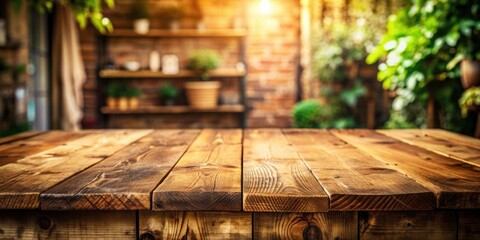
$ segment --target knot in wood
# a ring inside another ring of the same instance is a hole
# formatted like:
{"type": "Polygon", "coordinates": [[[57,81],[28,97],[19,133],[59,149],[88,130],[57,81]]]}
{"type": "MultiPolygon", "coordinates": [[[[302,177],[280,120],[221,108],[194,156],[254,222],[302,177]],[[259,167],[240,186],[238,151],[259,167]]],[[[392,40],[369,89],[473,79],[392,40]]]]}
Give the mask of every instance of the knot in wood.
{"type": "Polygon", "coordinates": [[[141,240],[155,240],[155,238],[152,234],[147,232],[147,233],[142,234],[140,237],[141,240]]]}
{"type": "Polygon", "coordinates": [[[42,216],[37,219],[37,225],[41,230],[45,230],[46,231],[51,229],[52,227],[52,223],[51,219],[45,216],[42,216]]]}
{"type": "Polygon", "coordinates": [[[320,240],[322,239],[322,235],[321,231],[317,226],[313,225],[310,225],[304,229],[303,234],[303,239],[308,240],[320,240]]]}

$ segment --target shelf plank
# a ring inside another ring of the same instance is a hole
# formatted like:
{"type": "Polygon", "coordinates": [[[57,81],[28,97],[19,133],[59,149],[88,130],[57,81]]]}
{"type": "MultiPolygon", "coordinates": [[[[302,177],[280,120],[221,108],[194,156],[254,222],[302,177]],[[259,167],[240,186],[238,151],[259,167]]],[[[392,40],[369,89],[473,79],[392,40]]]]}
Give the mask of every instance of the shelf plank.
{"type": "Polygon", "coordinates": [[[131,29],[116,29],[111,33],[106,34],[103,36],[112,37],[166,37],[173,38],[196,37],[212,37],[216,38],[229,37],[242,37],[246,36],[246,29],[208,29],[204,30],[190,29],[168,30],[163,30],[159,29],[151,30],[146,34],[139,34],[135,32],[131,29]]]}
{"type": "Polygon", "coordinates": [[[198,109],[192,108],[188,106],[144,106],[137,109],[131,110],[124,110],[114,109],[107,107],[102,107],[101,112],[104,114],[146,114],[169,113],[190,113],[194,112],[203,113],[242,113],[246,108],[242,105],[220,105],[216,108],[208,109],[198,109]]]}
{"type": "MultiPolygon", "coordinates": [[[[103,78],[191,78],[198,77],[198,74],[192,71],[185,70],[181,70],[178,74],[165,74],[160,71],[155,72],[146,70],[137,71],[117,70],[103,70],[98,74],[103,78]]],[[[233,70],[214,70],[208,73],[212,77],[241,77],[245,76],[245,72],[241,71],[233,70]]]]}

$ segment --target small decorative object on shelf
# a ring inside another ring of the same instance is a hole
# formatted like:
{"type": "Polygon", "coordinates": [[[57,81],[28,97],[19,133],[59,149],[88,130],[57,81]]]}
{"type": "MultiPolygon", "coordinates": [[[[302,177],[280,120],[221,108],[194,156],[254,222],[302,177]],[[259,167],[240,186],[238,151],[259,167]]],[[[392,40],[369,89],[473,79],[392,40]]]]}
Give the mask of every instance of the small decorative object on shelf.
{"type": "Polygon", "coordinates": [[[134,31],[139,34],[147,34],[149,31],[149,27],[150,23],[148,17],[149,19],[149,9],[147,0],[137,0],[135,1],[134,1],[131,7],[131,17],[133,21],[134,31]]]}
{"type": "Polygon", "coordinates": [[[118,103],[119,93],[120,88],[118,84],[111,83],[106,87],[106,91],[107,99],[106,103],[109,108],[115,109],[118,107],[118,103]]]}
{"type": "Polygon", "coordinates": [[[218,103],[218,98],[220,86],[220,81],[209,81],[210,79],[209,71],[215,69],[219,66],[220,62],[220,58],[214,51],[210,50],[199,50],[191,54],[189,58],[188,64],[187,68],[197,73],[200,81],[189,82],[185,82],[185,86],[187,98],[191,107],[194,108],[199,108],[203,109],[208,108],[213,108],[217,107],[218,103]]]}
{"type": "Polygon", "coordinates": [[[129,71],[138,71],[140,68],[140,63],[136,61],[127,61],[124,65],[125,69],[127,69],[129,71]]]}
{"type": "Polygon", "coordinates": [[[160,55],[158,51],[152,51],[150,54],[149,60],[149,64],[150,70],[155,72],[159,71],[160,67],[160,55]]]}
{"type": "Polygon", "coordinates": [[[177,88],[171,84],[169,83],[168,83],[164,85],[159,89],[158,94],[161,100],[162,105],[167,106],[171,106],[175,105],[179,95],[179,92],[177,88]]]}
{"type": "Polygon", "coordinates": [[[178,74],[179,70],[179,60],[177,56],[175,55],[164,55],[162,58],[162,67],[163,65],[162,72],[165,74],[171,75],[178,74]]]}

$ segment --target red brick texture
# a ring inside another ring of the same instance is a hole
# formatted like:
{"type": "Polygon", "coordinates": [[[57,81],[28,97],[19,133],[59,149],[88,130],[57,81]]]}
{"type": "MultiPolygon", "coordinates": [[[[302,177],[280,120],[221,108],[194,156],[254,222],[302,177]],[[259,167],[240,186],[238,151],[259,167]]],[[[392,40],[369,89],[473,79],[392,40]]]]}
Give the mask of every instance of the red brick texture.
{"type": "MultiPolygon", "coordinates": [[[[266,15],[261,13],[259,7],[260,0],[198,0],[198,10],[202,13],[206,28],[215,28],[220,29],[231,28],[236,20],[240,18],[247,29],[247,33],[245,50],[248,73],[246,94],[249,107],[249,112],[247,116],[247,127],[291,127],[291,109],[295,103],[297,66],[299,61],[300,49],[300,5],[299,0],[271,0],[273,8],[271,13],[266,15]]],[[[217,51],[222,58],[222,68],[233,68],[240,59],[238,42],[233,39],[136,39],[120,38],[109,41],[110,56],[118,64],[129,59],[137,59],[145,68],[148,64],[148,53],[154,49],[159,51],[161,55],[166,54],[175,54],[180,57],[180,67],[185,67],[187,55],[192,51],[201,48],[208,48],[217,51]]],[[[96,56],[97,52],[96,36],[94,30],[86,29],[81,32],[81,39],[82,50],[88,77],[87,82],[84,87],[86,123],[99,118],[96,112],[96,74],[95,69],[97,62],[96,56]]],[[[128,17],[128,11],[132,0],[116,0],[116,9],[106,11],[106,15],[110,17],[116,29],[131,28],[131,22],[128,17]]],[[[226,123],[206,121],[212,125],[193,124],[198,115],[192,114],[177,116],[185,120],[176,122],[170,127],[205,127],[209,126],[228,127],[232,125],[231,116],[225,116],[226,123]],[[179,125],[183,121],[186,126],[179,125]]],[[[130,127],[127,122],[139,121],[132,126],[145,127],[159,127],[158,124],[147,124],[154,121],[152,116],[144,116],[138,115],[128,121],[124,119],[115,123],[115,127],[130,127]]],[[[194,28],[195,22],[192,16],[196,10],[193,6],[194,0],[179,0],[186,8],[186,16],[181,23],[181,28],[194,28]]],[[[159,18],[155,17],[161,7],[160,5],[173,0],[157,1],[151,0],[151,28],[164,28],[164,25],[159,18]]],[[[141,88],[156,88],[162,81],[132,81],[141,88]],[[146,87],[145,83],[152,84],[146,87]]],[[[153,104],[155,100],[154,92],[143,97],[148,102],[153,104]]],[[[162,127],[168,127],[173,117],[169,116],[162,127]]],[[[162,120],[162,114],[155,117],[162,120]]],[[[217,118],[221,119],[223,115],[219,114],[217,118]]]]}

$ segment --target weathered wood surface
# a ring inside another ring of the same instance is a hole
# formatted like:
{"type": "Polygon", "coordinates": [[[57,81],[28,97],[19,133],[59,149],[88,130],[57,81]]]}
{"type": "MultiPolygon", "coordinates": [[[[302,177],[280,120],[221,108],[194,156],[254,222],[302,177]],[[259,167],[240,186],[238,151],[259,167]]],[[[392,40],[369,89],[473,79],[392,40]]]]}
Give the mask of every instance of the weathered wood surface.
{"type": "Polygon", "coordinates": [[[198,134],[199,130],[158,130],[153,133],[140,139],[134,143],[122,149],[103,161],[67,180],[42,194],[40,200],[42,209],[49,210],[76,210],[80,209],[99,210],[127,210],[150,209],[151,193],[177,162],[198,134]]]}
{"type": "Polygon", "coordinates": [[[135,216],[135,212],[115,211],[101,211],[103,212],[87,211],[59,212],[41,211],[34,211],[4,210],[0,212],[0,239],[132,239],[136,239],[135,216]]]}
{"type": "Polygon", "coordinates": [[[243,209],[246,211],[269,212],[320,212],[328,211],[328,196],[318,182],[305,163],[299,156],[298,152],[291,146],[286,138],[280,130],[276,129],[261,129],[257,130],[245,130],[244,143],[243,182],[243,209]]]}
{"type": "Polygon", "coordinates": [[[240,211],[242,199],[241,187],[242,175],[241,177],[242,135],[242,130],[218,130],[209,129],[203,130],[187,151],[167,177],[155,190],[152,198],[154,210],[184,210],[188,211],[199,210],[240,211]]]}
{"type": "Polygon", "coordinates": [[[252,213],[238,212],[164,212],[140,211],[139,216],[139,236],[141,240],[160,239],[216,239],[220,240],[229,239],[252,239],[252,213]]]}
{"type": "Polygon", "coordinates": [[[414,130],[379,130],[378,132],[406,143],[420,147],[448,157],[454,158],[480,167],[480,139],[470,138],[459,135],[441,134],[443,133],[438,131],[414,130]],[[461,140],[458,142],[455,140],[461,140]]]}
{"type": "Polygon", "coordinates": [[[69,142],[63,145],[30,156],[9,164],[0,167],[0,209],[20,209],[39,208],[39,194],[62,181],[104,159],[131,143],[151,132],[151,130],[115,130],[95,133],[69,142]]]}
{"type": "Polygon", "coordinates": [[[22,133],[21,133],[6,137],[0,138],[0,145],[3,144],[15,141],[18,141],[22,139],[26,139],[31,137],[45,133],[46,132],[34,131],[30,131],[22,133]]]}
{"type": "Polygon", "coordinates": [[[357,239],[358,233],[358,229],[357,212],[330,212],[328,213],[254,213],[254,238],[257,239],[339,239],[357,239]]]}
{"type": "Polygon", "coordinates": [[[330,197],[330,210],[350,211],[367,210],[421,210],[434,209],[436,203],[434,193],[380,161],[370,156],[336,137],[326,130],[284,130],[285,134],[312,171],[330,197]]]}
{"type": "Polygon", "coordinates": [[[7,164],[40,152],[46,150],[75,139],[85,136],[91,132],[85,131],[70,132],[60,131],[50,131],[39,135],[37,134],[21,140],[0,145],[0,166],[7,164]]]}
{"type": "Polygon", "coordinates": [[[391,167],[413,179],[435,193],[437,197],[437,208],[480,208],[480,168],[472,165],[434,153],[425,149],[407,144],[373,131],[367,130],[337,130],[331,132],[343,140],[382,161],[386,163],[391,167]]]}
{"type": "Polygon", "coordinates": [[[480,239],[480,210],[475,210],[477,211],[461,211],[457,212],[458,220],[458,239],[471,240],[476,240],[480,239]]]}
{"type": "Polygon", "coordinates": [[[359,212],[359,239],[397,239],[401,240],[408,239],[429,239],[442,240],[457,239],[457,225],[455,212],[451,211],[419,211],[397,212],[385,212],[378,211],[374,212],[359,212]]]}

